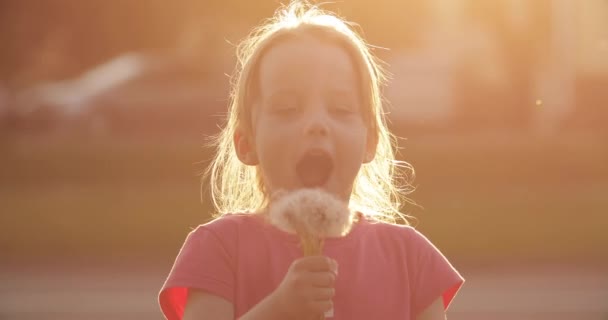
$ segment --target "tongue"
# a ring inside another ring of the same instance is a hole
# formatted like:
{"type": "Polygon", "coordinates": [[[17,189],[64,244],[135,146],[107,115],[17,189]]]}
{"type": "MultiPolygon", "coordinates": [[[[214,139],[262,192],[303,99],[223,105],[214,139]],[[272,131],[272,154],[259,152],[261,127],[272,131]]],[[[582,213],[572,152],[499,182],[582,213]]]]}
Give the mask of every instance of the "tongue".
{"type": "Polygon", "coordinates": [[[305,188],[312,188],[319,187],[325,185],[328,180],[333,168],[333,164],[331,159],[326,153],[316,153],[314,154],[308,154],[298,161],[296,167],[296,171],[300,181],[305,188]]]}

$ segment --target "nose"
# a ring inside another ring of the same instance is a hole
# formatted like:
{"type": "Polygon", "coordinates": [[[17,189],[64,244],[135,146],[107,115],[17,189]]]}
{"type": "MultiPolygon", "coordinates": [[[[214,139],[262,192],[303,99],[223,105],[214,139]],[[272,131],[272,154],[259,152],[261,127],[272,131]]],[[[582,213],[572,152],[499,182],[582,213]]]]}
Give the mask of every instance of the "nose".
{"type": "Polygon", "coordinates": [[[329,131],[328,118],[322,110],[317,111],[309,112],[306,123],[305,127],[305,131],[306,135],[315,136],[327,136],[329,131]]]}

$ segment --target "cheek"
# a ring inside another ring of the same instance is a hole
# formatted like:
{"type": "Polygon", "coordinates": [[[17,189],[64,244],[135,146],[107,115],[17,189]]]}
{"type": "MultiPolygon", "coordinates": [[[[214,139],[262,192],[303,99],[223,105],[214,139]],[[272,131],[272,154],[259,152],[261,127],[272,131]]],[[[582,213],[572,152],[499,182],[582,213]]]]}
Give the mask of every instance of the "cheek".
{"type": "Polygon", "coordinates": [[[277,121],[269,117],[262,115],[260,115],[256,122],[256,143],[258,146],[259,152],[268,153],[281,153],[287,151],[296,137],[297,128],[297,124],[293,123],[288,123],[281,121],[277,121]]]}
{"type": "Polygon", "coordinates": [[[366,130],[357,130],[357,133],[353,132],[348,142],[342,142],[338,147],[340,151],[341,158],[339,161],[344,164],[345,173],[349,178],[356,176],[365,158],[367,150],[367,134],[366,130]]]}
{"type": "Polygon", "coordinates": [[[260,128],[256,135],[256,150],[260,164],[264,171],[277,171],[288,163],[288,156],[293,145],[290,139],[286,139],[287,135],[271,127],[260,128]]]}

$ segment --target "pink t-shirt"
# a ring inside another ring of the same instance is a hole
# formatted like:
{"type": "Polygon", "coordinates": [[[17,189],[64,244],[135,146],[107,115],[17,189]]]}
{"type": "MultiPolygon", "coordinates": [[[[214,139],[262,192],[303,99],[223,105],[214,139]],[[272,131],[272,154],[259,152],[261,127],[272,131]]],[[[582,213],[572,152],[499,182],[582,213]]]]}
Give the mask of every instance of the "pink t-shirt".
{"type": "MultiPolygon", "coordinates": [[[[425,237],[412,227],[371,221],[362,217],[346,237],[327,239],[324,245],[324,254],[338,261],[339,270],[335,285],[334,310],[333,319],[412,319],[441,296],[446,309],[463,283],[463,279],[436,247],[425,237]]],[[[182,319],[189,289],[199,289],[224,298],[233,303],[235,317],[239,318],[268,295],[279,285],[293,260],[302,257],[297,236],[286,233],[266,223],[261,215],[235,214],[225,216],[198,227],[189,234],[159,295],[160,306],[166,318],[170,320],[182,319]]]]}

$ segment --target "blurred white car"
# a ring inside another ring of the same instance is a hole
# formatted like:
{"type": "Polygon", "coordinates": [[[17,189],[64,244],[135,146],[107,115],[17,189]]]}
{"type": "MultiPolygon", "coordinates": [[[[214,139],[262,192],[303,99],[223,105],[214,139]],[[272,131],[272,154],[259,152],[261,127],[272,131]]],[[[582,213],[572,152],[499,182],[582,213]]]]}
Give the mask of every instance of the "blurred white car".
{"type": "Polygon", "coordinates": [[[227,91],[223,75],[216,70],[212,70],[170,57],[128,53],[94,68],[71,80],[40,85],[19,93],[16,98],[16,112],[19,120],[28,129],[79,129],[118,133],[135,132],[198,131],[202,132],[215,129],[217,118],[212,116],[222,112],[226,105],[227,91]]]}

